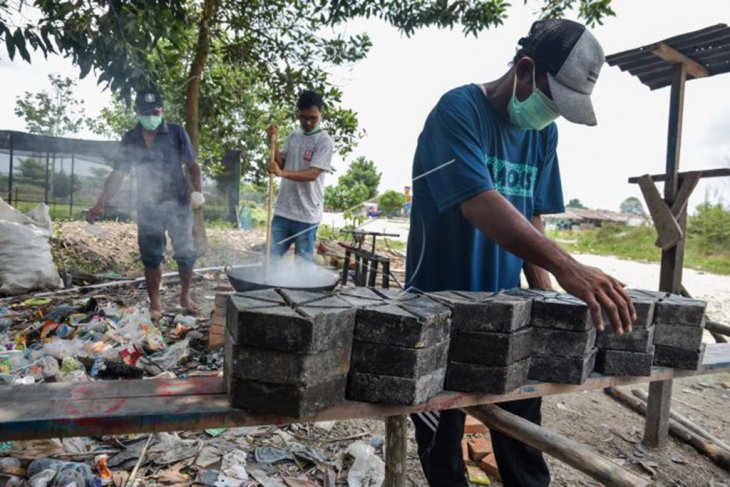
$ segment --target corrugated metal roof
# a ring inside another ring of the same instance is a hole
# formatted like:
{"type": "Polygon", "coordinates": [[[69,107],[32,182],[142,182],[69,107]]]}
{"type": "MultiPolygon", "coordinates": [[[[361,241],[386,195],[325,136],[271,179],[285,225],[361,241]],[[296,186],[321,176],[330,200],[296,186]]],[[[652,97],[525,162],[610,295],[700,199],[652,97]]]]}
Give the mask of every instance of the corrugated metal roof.
{"type": "MultiPolygon", "coordinates": [[[[700,30],[675,36],[643,47],[633,49],[607,56],[606,61],[610,66],[617,66],[623,71],[627,71],[638,78],[652,90],[671,85],[672,63],[662,59],[652,52],[662,43],[666,44],[704,67],[708,72],[709,76],[730,72],[730,28],[725,24],[718,24],[700,30]]],[[[687,80],[694,79],[692,75],[688,73],[687,80]]]]}

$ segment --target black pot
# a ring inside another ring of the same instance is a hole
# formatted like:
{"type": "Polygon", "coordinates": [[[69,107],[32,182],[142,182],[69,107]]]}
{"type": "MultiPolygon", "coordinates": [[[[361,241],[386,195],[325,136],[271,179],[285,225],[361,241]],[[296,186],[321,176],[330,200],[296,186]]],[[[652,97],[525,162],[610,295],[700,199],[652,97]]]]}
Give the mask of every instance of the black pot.
{"type": "MultiPolygon", "coordinates": [[[[263,265],[257,264],[257,265],[234,267],[226,266],[225,271],[231,284],[237,292],[241,292],[272,288],[277,288],[310,291],[331,291],[336,287],[340,280],[340,276],[332,273],[323,268],[312,263],[311,268],[307,268],[308,279],[306,284],[294,281],[290,282],[265,282],[263,265]]],[[[292,271],[296,274],[296,268],[292,271]]]]}

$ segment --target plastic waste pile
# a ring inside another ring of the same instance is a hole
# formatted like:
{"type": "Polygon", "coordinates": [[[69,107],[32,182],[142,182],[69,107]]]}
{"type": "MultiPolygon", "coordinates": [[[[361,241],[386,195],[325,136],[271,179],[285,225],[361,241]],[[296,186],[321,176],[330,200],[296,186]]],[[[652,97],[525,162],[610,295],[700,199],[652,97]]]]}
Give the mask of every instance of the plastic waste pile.
{"type": "Polygon", "coordinates": [[[14,309],[0,307],[0,384],[28,384],[51,381],[66,382],[85,382],[95,378],[116,377],[137,378],[145,375],[156,375],[173,367],[185,358],[188,352],[188,341],[182,337],[197,326],[195,318],[178,315],[173,322],[174,328],[165,338],[160,327],[153,323],[146,308],[140,306],[126,307],[113,303],[99,304],[95,298],[90,298],[77,306],[65,305],[54,306],[49,298],[33,298],[22,303],[20,307],[24,310],[20,330],[13,328],[14,309]],[[172,345],[168,342],[181,339],[172,345]]]}

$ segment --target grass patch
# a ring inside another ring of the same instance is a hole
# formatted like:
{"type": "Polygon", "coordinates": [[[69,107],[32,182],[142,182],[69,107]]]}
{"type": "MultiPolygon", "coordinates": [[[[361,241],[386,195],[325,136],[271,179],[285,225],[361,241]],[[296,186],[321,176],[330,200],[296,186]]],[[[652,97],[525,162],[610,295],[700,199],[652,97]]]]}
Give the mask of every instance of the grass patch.
{"type": "MultiPolygon", "coordinates": [[[[588,229],[580,231],[548,230],[548,236],[557,241],[561,247],[570,252],[604,255],[610,255],[629,260],[659,263],[661,258],[661,250],[654,245],[656,238],[656,231],[651,227],[628,227],[612,224],[606,224],[600,228],[588,229]]],[[[718,274],[730,274],[730,249],[708,249],[701,237],[693,233],[691,226],[685,249],[685,267],[718,274]]]]}

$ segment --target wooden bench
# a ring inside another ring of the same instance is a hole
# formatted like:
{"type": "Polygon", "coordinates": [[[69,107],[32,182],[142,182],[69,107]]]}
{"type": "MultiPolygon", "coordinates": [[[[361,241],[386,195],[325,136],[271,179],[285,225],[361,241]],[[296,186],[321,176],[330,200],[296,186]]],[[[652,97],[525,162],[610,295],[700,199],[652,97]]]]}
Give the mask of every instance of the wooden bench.
{"type": "Polygon", "coordinates": [[[109,435],[148,432],[186,430],[201,430],[206,428],[295,423],[297,422],[392,417],[420,411],[458,408],[540,396],[559,394],[717,373],[730,370],[730,344],[708,344],[702,367],[696,371],[655,367],[650,377],[617,377],[594,375],[581,385],[573,385],[533,382],[507,394],[500,395],[445,392],[418,406],[397,406],[346,401],[311,418],[291,418],[272,416],[252,416],[229,406],[221,374],[183,379],[163,379],[108,381],[78,384],[56,383],[0,387],[0,441],[80,436],[109,435]]]}

